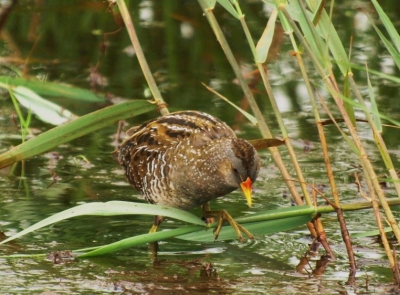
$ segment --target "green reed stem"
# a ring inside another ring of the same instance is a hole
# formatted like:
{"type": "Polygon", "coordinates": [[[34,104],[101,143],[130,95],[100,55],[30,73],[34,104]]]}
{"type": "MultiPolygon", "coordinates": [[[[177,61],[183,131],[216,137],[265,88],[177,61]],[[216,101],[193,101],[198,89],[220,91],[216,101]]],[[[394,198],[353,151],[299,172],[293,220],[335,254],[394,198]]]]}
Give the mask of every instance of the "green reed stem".
{"type": "MultiPolygon", "coordinates": [[[[375,141],[385,165],[389,172],[393,180],[394,185],[399,198],[400,198],[400,182],[397,180],[399,179],[388,151],[385,143],[380,132],[377,129],[372,117],[371,116],[370,112],[368,112],[367,108],[364,108],[364,113],[370,126],[371,126],[374,136],[375,141]]],[[[354,92],[356,97],[362,105],[366,106],[365,102],[355,83],[353,75],[349,75],[350,84],[354,92]]]]}
{"type": "MultiPolygon", "coordinates": [[[[254,98],[254,97],[243,76],[231,50],[215,17],[212,11],[212,8],[208,8],[204,6],[200,3],[213,31],[217,38],[239,82],[253,112],[258,122],[260,131],[264,138],[271,138],[273,137],[254,98]]],[[[281,157],[279,150],[275,147],[270,147],[269,150],[288,187],[294,199],[300,200],[301,199],[294,184],[290,179],[292,179],[285,166],[281,157]]]]}
{"type": "MultiPolygon", "coordinates": [[[[299,182],[301,188],[307,204],[312,205],[311,199],[307,189],[306,182],[304,178],[300,167],[298,163],[297,158],[290,140],[288,140],[288,134],[285,126],[280,112],[277,105],[268,76],[262,62],[256,62],[256,65],[259,71],[261,76],[271,104],[273,112],[277,119],[282,135],[285,140],[286,145],[293,165],[295,169],[299,182]]],[[[240,14],[239,19],[246,37],[249,45],[253,54],[253,58],[258,61],[257,54],[255,46],[253,39],[249,30],[243,14],[240,14]]],[[[300,205],[304,202],[299,198],[295,198],[296,204],[300,205]]]]}
{"type": "Polygon", "coordinates": [[[163,115],[168,114],[169,112],[164,101],[155,81],[149,67],[145,57],[139,41],[130,15],[124,0],[116,0],[119,9],[130,38],[143,73],[148,84],[150,90],[154,98],[155,102],[159,107],[160,113],[163,115]]]}
{"type": "MultiPolygon", "coordinates": [[[[295,33],[302,43],[312,60],[317,71],[322,78],[334,99],[339,110],[348,128],[358,152],[362,165],[366,175],[370,180],[366,182],[369,184],[370,193],[373,198],[372,203],[376,204],[377,201],[373,192],[374,190],[379,199],[389,222],[398,241],[400,241],[400,230],[392,213],[377,179],[377,177],[370,161],[358,135],[343,105],[342,98],[331,70],[327,76],[327,74],[310,48],[307,41],[305,39],[291,16],[284,5],[280,5],[279,7],[287,20],[293,28],[295,33]]],[[[381,237],[386,241],[386,234],[383,228],[380,217],[378,207],[374,204],[374,212],[381,237]]],[[[393,270],[395,266],[395,260],[391,251],[389,243],[384,243],[385,251],[388,257],[391,268],[393,270]]],[[[396,277],[395,272],[394,275],[396,277]]]]}

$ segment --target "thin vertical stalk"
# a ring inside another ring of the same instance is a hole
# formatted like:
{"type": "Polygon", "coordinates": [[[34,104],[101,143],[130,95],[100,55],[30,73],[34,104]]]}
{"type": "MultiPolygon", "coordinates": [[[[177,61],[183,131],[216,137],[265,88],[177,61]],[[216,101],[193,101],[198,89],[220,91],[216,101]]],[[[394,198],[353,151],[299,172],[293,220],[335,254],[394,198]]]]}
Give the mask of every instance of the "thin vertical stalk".
{"type": "MultiPolygon", "coordinates": [[[[370,189],[370,193],[375,197],[374,190],[380,201],[389,222],[398,241],[400,241],[400,231],[387,202],[377,179],[375,172],[357,133],[344,107],[342,99],[337,87],[335,79],[332,73],[330,72],[328,77],[311,50],[296,24],[286,9],[285,5],[278,6],[292,27],[298,37],[309,54],[320,76],[324,78],[324,81],[334,100],[347,126],[356,147],[357,147],[360,160],[367,178],[369,178],[368,184],[370,189]]],[[[385,246],[386,253],[389,258],[389,262],[393,272],[393,274],[398,284],[400,283],[399,279],[394,271],[395,268],[393,254],[389,246],[385,246]]],[[[378,211],[376,206],[374,206],[374,211],[378,225],[382,223],[378,217],[379,209],[378,211]]],[[[386,239],[386,234],[380,225],[379,229],[382,239],[386,239]]],[[[376,198],[372,200],[375,204],[376,198]]]]}
{"type": "Polygon", "coordinates": [[[129,12],[127,8],[124,0],[116,0],[119,9],[130,38],[135,50],[136,55],[137,57],[143,73],[148,84],[150,90],[158,107],[161,114],[164,115],[168,114],[169,112],[159,90],[150,70],[139,41],[131,18],[129,12]]]}
{"type": "Polygon", "coordinates": [[[303,61],[299,52],[296,55],[296,56],[308,93],[311,102],[314,115],[316,122],[322,148],[326,170],[331,189],[335,204],[335,209],[339,222],[341,230],[342,238],[345,244],[349,260],[350,270],[351,270],[349,278],[348,283],[352,285],[354,276],[351,274],[355,274],[357,267],[353,249],[352,246],[351,238],[348,232],[346,224],[341,207],[338,191],[332,170],[329,154],[326,141],[325,133],[321,122],[319,113],[316,101],[303,61]]]}
{"type": "MultiPolygon", "coordinates": [[[[277,120],[288,150],[291,161],[295,169],[299,182],[301,188],[307,204],[312,205],[311,199],[307,189],[306,182],[303,176],[303,174],[297,160],[297,158],[290,140],[288,140],[288,134],[281,115],[277,105],[267,73],[263,66],[261,62],[256,62],[256,64],[261,76],[271,104],[273,112],[277,120]]],[[[249,44],[255,60],[258,60],[256,50],[253,39],[249,30],[243,14],[240,13],[239,19],[249,44]]],[[[298,205],[303,204],[303,201],[301,201],[298,205]]]]}
{"type": "MultiPolygon", "coordinates": [[[[388,258],[389,264],[391,268],[394,278],[398,285],[400,284],[400,278],[398,275],[398,271],[395,269],[399,267],[395,261],[394,253],[392,253],[391,247],[384,229],[384,226],[382,221],[382,217],[379,209],[383,202],[379,202],[377,197],[376,196],[375,191],[370,191],[369,196],[372,200],[372,205],[373,211],[379,232],[380,232],[381,241],[383,245],[388,258]]],[[[373,186],[369,177],[365,177],[365,179],[368,184],[368,186],[373,186]]]]}
{"type": "MultiPolygon", "coordinates": [[[[254,114],[259,124],[259,128],[261,133],[264,138],[272,138],[272,135],[254,98],[242,74],[238,65],[228,44],[216,19],[212,11],[209,7],[203,10],[214,32],[228,60],[232,67],[245,95],[254,114]]],[[[291,194],[296,201],[296,203],[302,204],[301,198],[294,184],[291,180],[292,179],[285,166],[282,160],[279,150],[275,147],[270,147],[269,150],[274,160],[282,175],[291,194]]]]}
{"type": "MultiPolygon", "coordinates": [[[[271,104],[272,108],[281,130],[283,138],[285,139],[285,143],[292,163],[297,175],[299,182],[301,188],[307,204],[312,205],[311,199],[307,189],[306,182],[300,167],[295,153],[292,144],[288,138],[288,134],[282,118],[277,105],[275,97],[273,93],[271,85],[266,71],[261,63],[256,63],[257,67],[260,73],[271,104]]],[[[299,205],[303,203],[303,202],[297,204],[299,205]]]]}
{"type": "MultiPolygon", "coordinates": [[[[374,122],[370,114],[367,109],[364,109],[364,113],[370,126],[371,126],[374,136],[374,138],[386,167],[389,171],[390,175],[394,181],[393,183],[399,198],[400,198],[400,186],[399,179],[396,172],[392,161],[382,137],[380,132],[378,131],[374,122]]],[[[366,105],[362,96],[358,90],[356,83],[355,83],[353,75],[349,75],[350,84],[359,102],[364,106],[366,105]]]]}

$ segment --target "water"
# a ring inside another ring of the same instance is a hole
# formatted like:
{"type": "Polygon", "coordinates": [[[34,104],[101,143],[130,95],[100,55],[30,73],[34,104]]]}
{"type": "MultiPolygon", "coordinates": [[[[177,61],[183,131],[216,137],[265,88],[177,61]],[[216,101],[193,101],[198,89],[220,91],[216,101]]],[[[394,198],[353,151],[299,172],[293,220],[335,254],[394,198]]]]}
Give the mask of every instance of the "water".
{"type": "MultiPolygon", "coordinates": [[[[338,260],[329,263],[324,274],[316,277],[311,274],[320,255],[312,257],[305,273],[296,272],[296,267],[312,242],[306,228],[302,226],[288,232],[258,237],[256,241],[242,244],[237,241],[198,243],[174,239],[161,242],[157,262],[151,259],[146,245],[119,252],[108,256],[77,260],[67,260],[59,264],[43,257],[0,258],[0,289],[2,294],[40,294],[46,291],[55,293],[80,294],[124,293],[131,294],[345,294],[387,293],[390,289],[391,275],[382,247],[373,237],[353,240],[358,263],[357,288],[345,286],[348,275],[347,257],[335,215],[325,214],[323,219],[328,238],[338,260]]],[[[107,3],[90,1],[20,1],[10,15],[6,28],[12,38],[1,41],[2,56],[14,61],[12,65],[21,68],[25,57],[32,51],[28,74],[68,83],[125,98],[145,98],[145,82],[135,57],[129,56],[129,39],[124,31],[107,36],[105,55],[99,49],[103,41],[102,32],[114,32],[117,28],[111,15],[106,12],[107,3]],[[98,68],[100,85],[90,85],[89,74],[96,64],[98,68]]],[[[246,138],[259,138],[259,132],[246,123],[238,123],[236,111],[211,95],[200,83],[210,84],[237,104],[243,103],[243,94],[235,83],[233,74],[195,0],[176,2],[137,1],[130,4],[137,24],[138,34],[151,68],[170,110],[196,109],[211,113],[237,128],[240,136],[246,138]]],[[[64,145],[16,166],[12,172],[4,171],[0,178],[0,230],[10,236],[53,214],[83,203],[114,200],[141,201],[140,197],[124,180],[121,169],[112,161],[113,137],[118,127],[114,125],[64,145]],[[52,171],[57,174],[57,182],[53,183],[52,171]],[[82,155],[91,163],[84,162],[82,155]]],[[[2,255],[21,254],[48,254],[54,251],[71,250],[110,243],[130,236],[147,233],[153,218],[149,216],[87,217],[71,219],[37,231],[0,248],[2,255]]],[[[297,156],[307,180],[325,188],[323,193],[330,194],[315,126],[309,112],[309,107],[299,73],[290,54],[290,46],[285,38],[276,61],[270,65],[271,79],[290,137],[313,142],[317,149],[307,152],[298,149],[297,156]]],[[[291,202],[281,176],[266,151],[261,151],[262,167],[255,189],[254,206],[250,210],[240,192],[235,192],[214,202],[211,208],[228,210],[233,216],[290,206],[291,202]]],[[[397,73],[370,28],[361,25],[363,18],[350,2],[342,1],[337,6],[346,13],[335,12],[334,17],[340,20],[339,32],[345,41],[354,33],[355,61],[367,60],[371,68],[397,73]]],[[[354,182],[354,173],[361,173],[357,157],[351,153],[334,126],[326,128],[334,170],[343,202],[363,201],[354,182]]],[[[20,142],[19,131],[12,118],[14,110],[7,94],[3,93],[0,99],[0,152],[20,142]]],[[[398,120],[397,85],[378,82],[380,110],[398,120]]],[[[265,27],[266,20],[262,2],[243,3],[243,10],[251,21],[249,25],[255,36],[265,27]]],[[[376,228],[371,211],[345,213],[349,231],[353,233],[376,228]]],[[[237,23],[219,8],[216,12],[231,44],[242,44],[243,36],[237,23]]],[[[360,124],[359,129],[378,172],[384,172],[383,164],[374,148],[370,131],[366,125],[360,124]]],[[[104,106],[55,98],[56,102],[81,115],[104,106]]],[[[274,133],[280,134],[257,80],[252,86],[274,133]]],[[[399,130],[385,129],[384,137],[398,167],[399,130]]],[[[243,67],[252,69],[251,57],[246,46],[232,46],[243,67]]],[[[52,127],[35,118],[30,126],[39,133],[52,127]]],[[[132,126],[156,115],[152,113],[128,120],[132,126]]],[[[174,228],[183,224],[179,221],[167,220],[162,228],[174,228]]],[[[394,0],[385,7],[389,12],[397,11],[394,0]]],[[[359,81],[365,81],[365,72],[355,72],[359,81]]],[[[289,162],[286,150],[280,147],[285,161],[289,162]]],[[[10,67],[2,66],[3,74],[10,72],[10,67]]],[[[387,197],[396,196],[389,187],[387,197]]],[[[367,0],[358,4],[368,7],[367,0]]],[[[200,215],[200,208],[191,212],[200,215]]],[[[391,13],[392,20],[400,17],[391,13]]]]}

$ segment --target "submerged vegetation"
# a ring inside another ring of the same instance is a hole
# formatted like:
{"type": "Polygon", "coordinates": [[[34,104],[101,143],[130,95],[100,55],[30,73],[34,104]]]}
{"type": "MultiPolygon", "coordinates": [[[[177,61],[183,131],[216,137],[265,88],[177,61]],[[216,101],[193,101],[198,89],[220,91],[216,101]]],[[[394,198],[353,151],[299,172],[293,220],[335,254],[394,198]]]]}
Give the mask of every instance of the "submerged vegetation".
{"type": "MultiPolygon", "coordinates": [[[[392,83],[400,83],[396,77],[371,70],[368,64],[354,66],[351,55],[358,49],[346,48],[337,31],[332,15],[336,9],[334,2],[306,0],[282,1],[262,1],[269,8],[269,21],[257,36],[248,24],[253,20],[243,12],[245,4],[239,1],[223,0],[214,1],[198,0],[205,17],[202,21],[207,21],[215,37],[212,41],[219,44],[243,92],[250,111],[229,102],[255,126],[264,140],[257,141],[258,145],[267,148],[296,206],[246,215],[236,220],[258,236],[292,229],[302,224],[307,227],[313,239],[310,251],[322,245],[327,255],[334,261],[336,255],[331,249],[323,224],[325,213],[335,212],[347,253],[349,264],[348,285],[356,286],[357,262],[343,211],[363,210],[375,220],[378,232],[366,233],[370,235],[379,233],[396,286],[400,286],[400,273],[394,244],[389,241],[384,223],[389,224],[396,240],[400,243],[400,230],[391,206],[400,205],[400,185],[397,172],[382,135],[383,128],[400,127],[400,122],[379,111],[374,77],[391,79],[392,83]],[[330,187],[330,195],[324,194],[308,177],[297,158],[296,148],[289,137],[289,132],[278,106],[268,69],[273,58],[274,42],[279,42],[279,35],[283,33],[288,36],[292,49],[292,55],[298,68],[307,93],[310,107],[308,115],[313,118],[318,135],[320,150],[324,160],[327,181],[330,187]],[[359,162],[362,177],[367,189],[360,188],[359,194],[367,201],[343,201],[332,164],[332,156],[326,134],[326,127],[336,127],[342,140],[346,142],[348,149],[359,162]],[[372,132],[376,149],[379,153],[388,173],[385,181],[393,185],[397,198],[388,199],[356,124],[367,124],[372,132]],[[268,101],[259,102],[241,68],[233,48],[246,45],[254,62],[253,74],[260,78],[258,87],[262,87],[268,101]],[[219,16],[214,13],[216,6],[232,17],[240,26],[247,41],[237,44],[228,44],[226,28],[221,28],[219,16]],[[281,134],[274,134],[262,108],[262,104],[269,104],[268,117],[273,119],[281,134]],[[353,69],[365,72],[366,80],[361,87],[355,79],[353,69]],[[281,140],[290,159],[290,165],[282,157],[281,140]],[[277,137],[280,141],[267,141],[277,137]]],[[[146,79],[151,99],[131,100],[105,107],[81,116],[76,115],[62,106],[50,101],[52,97],[63,97],[72,100],[103,104],[110,101],[108,97],[97,92],[63,84],[29,78],[18,72],[0,77],[0,87],[8,91],[16,111],[22,134],[22,143],[0,154],[0,168],[10,166],[48,151],[60,145],[125,119],[158,109],[163,114],[169,113],[165,101],[175,108],[185,107],[184,103],[175,105],[171,102],[164,100],[152,70],[146,62],[146,53],[151,54],[151,48],[143,51],[143,36],[138,36],[128,8],[124,0],[109,3],[109,8],[121,30],[127,30],[143,74],[146,79]],[[32,113],[43,121],[57,126],[28,140],[32,113]],[[25,118],[20,106],[30,110],[25,118]]],[[[71,251],[79,258],[108,254],[131,247],[174,237],[197,242],[213,241],[212,230],[206,231],[202,220],[190,213],[175,209],[140,203],[112,201],[82,204],[54,215],[0,242],[3,244],[48,225],[73,217],[88,215],[106,216],[136,214],[162,215],[191,223],[171,230],[134,236],[108,245],[84,248],[71,251]]],[[[371,0],[377,17],[370,16],[369,20],[396,66],[400,69],[400,37],[394,25],[376,0],[371,0]],[[382,22],[378,27],[376,19],[382,22]]],[[[220,240],[234,239],[235,235],[228,226],[221,231],[220,240]]],[[[207,84],[206,90],[227,101],[226,94],[207,84]]],[[[324,263],[314,274],[322,274],[324,263]]],[[[20,257],[19,253],[5,257],[20,257]]]]}

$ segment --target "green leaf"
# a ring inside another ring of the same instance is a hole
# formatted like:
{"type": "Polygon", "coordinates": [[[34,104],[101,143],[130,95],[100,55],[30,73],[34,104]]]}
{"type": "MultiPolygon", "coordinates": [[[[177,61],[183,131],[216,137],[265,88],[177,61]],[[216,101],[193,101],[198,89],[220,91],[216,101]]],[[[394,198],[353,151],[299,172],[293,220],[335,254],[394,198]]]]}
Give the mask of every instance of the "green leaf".
{"type": "MultiPolygon", "coordinates": [[[[168,239],[174,237],[187,240],[213,242],[214,238],[212,230],[207,230],[202,220],[192,214],[185,211],[169,207],[163,206],[139,203],[115,201],[104,203],[89,203],[65,210],[41,221],[0,243],[1,244],[8,242],[45,226],[70,218],[83,215],[99,215],[104,216],[137,214],[160,215],[169,217],[196,224],[198,224],[193,226],[184,226],[177,229],[160,231],[160,232],[144,234],[124,239],[117,242],[102,246],[75,250],[74,253],[89,252],[77,255],[79,258],[108,254],[113,252],[148,243],[168,239]]],[[[282,208],[254,214],[246,216],[235,220],[241,224],[245,224],[246,228],[256,235],[278,232],[299,226],[309,221],[316,212],[316,207],[306,206],[301,206],[282,208]]],[[[219,240],[234,239],[238,238],[237,237],[230,225],[222,228],[219,240]]],[[[210,228],[217,227],[217,222],[209,225],[210,228]]]]}
{"type": "MultiPolygon", "coordinates": [[[[396,76],[383,73],[380,71],[375,70],[368,68],[369,75],[370,74],[372,74],[383,79],[385,79],[394,83],[400,84],[400,78],[396,76]]],[[[350,64],[351,68],[354,69],[365,71],[367,71],[366,70],[365,66],[361,66],[356,64],[350,64]]]]}
{"type": "Polygon", "coordinates": [[[381,40],[384,44],[387,50],[388,50],[397,66],[400,70],[400,55],[398,51],[396,51],[396,50],[390,42],[383,34],[376,25],[372,23],[372,24],[374,28],[378,34],[381,40]]]}
{"type": "Polygon", "coordinates": [[[379,4],[376,0],[372,0],[372,2],[377,12],[378,12],[379,18],[382,22],[389,34],[391,39],[395,46],[397,50],[397,52],[400,52],[400,36],[396,28],[390,20],[379,4]]]}
{"type": "MultiPolygon", "coordinates": [[[[145,234],[132,237],[121,240],[117,242],[102,246],[92,251],[82,254],[76,256],[79,258],[83,258],[87,257],[103,255],[112,253],[118,251],[145,244],[162,240],[164,240],[195,231],[202,229],[200,226],[187,226],[172,230],[166,230],[158,232],[145,234]]],[[[85,249],[74,251],[75,252],[80,252],[85,250],[85,249]]]]}
{"type": "MultiPolygon", "coordinates": [[[[368,237],[380,235],[380,234],[379,230],[371,230],[373,231],[368,231],[360,233],[355,234],[351,234],[352,239],[353,238],[368,237]]],[[[392,228],[390,227],[385,227],[384,230],[384,232],[389,233],[387,232],[392,232],[392,228]]]]}
{"type": "MultiPolygon", "coordinates": [[[[189,226],[176,229],[161,231],[161,232],[145,234],[121,240],[117,242],[100,247],[92,251],[76,256],[79,258],[109,254],[114,252],[157,241],[164,240],[175,237],[175,238],[199,242],[214,242],[214,235],[211,229],[203,229],[198,226],[189,226]]],[[[245,226],[252,234],[259,235],[270,234],[291,229],[303,225],[311,220],[311,216],[299,216],[297,217],[293,217],[270,221],[253,223],[249,223],[245,226]]],[[[218,241],[238,239],[236,234],[231,226],[224,226],[218,238],[218,241]]]]}
{"type": "MultiPolygon", "coordinates": [[[[347,101],[345,99],[344,101],[344,105],[346,112],[350,119],[354,127],[356,127],[356,119],[353,105],[347,101]]],[[[350,87],[349,76],[349,72],[348,70],[345,76],[344,83],[343,97],[344,96],[350,98],[351,96],[350,87]]]]}
{"type": "Polygon", "coordinates": [[[333,56],[333,59],[338,62],[339,67],[343,75],[347,75],[346,74],[348,70],[348,66],[350,62],[347,55],[341,39],[338,34],[336,29],[333,24],[327,12],[324,9],[321,14],[321,18],[316,28],[318,33],[323,37],[328,46],[329,50],[333,56]],[[343,64],[345,66],[340,66],[343,64]]]}
{"type": "Polygon", "coordinates": [[[154,105],[144,100],[134,100],[131,101],[104,108],[100,110],[93,112],[47,131],[19,145],[0,155],[0,169],[10,165],[15,162],[23,160],[42,153],[59,145],[70,141],[76,138],[103,128],[120,120],[147,112],[154,109],[154,105]]]}
{"type": "Polygon", "coordinates": [[[367,68],[367,74],[368,88],[369,96],[371,104],[371,111],[373,118],[373,122],[375,125],[378,132],[382,133],[383,127],[382,129],[382,124],[378,107],[375,97],[374,89],[373,88],[371,83],[369,74],[367,68]]]}
{"type": "MultiPolygon", "coordinates": [[[[316,209],[311,206],[306,205],[302,206],[298,206],[282,208],[258,213],[235,219],[236,222],[242,225],[253,234],[258,235],[270,234],[291,229],[299,226],[311,220],[316,212],[316,209]]],[[[212,230],[205,231],[201,230],[196,232],[176,237],[180,239],[205,242],[210,242],[214,241],[214,236],[212,230]]],[[[237,236],[233,229],[230,225],[228,225],[223,227],[217,240],[222,240],[237,239],[237,236]]],[[[217,226],[217,222],[209,225],[212,228],[217,226]]]]}
{"type": "MultiPolygon", "coordinates": [[[[317,210],[313,207],[305,205],[306,206],[299,206],[276,209],[249,215],[235,220],[243,225],[254,234],[260,235],[264,234],[273,233],[290,229],[301,225],[309,221],[317,210]]],[[[102,246],[90,252],[77,256],[80,258],[107,254],[132,247],[148,243],[175,237],[180,239],[204,242],[214,242],[214,236],[211,228],[216,227],[217,223],[209,224],[210,229],[206,229],[198,226],[188,226],[170,230],[165,230],[160,232],[145,234],[129,238],[107,245],[102,246]]],[[[237,235],[233,230],[231,226],[224,226],[218,239],[219,240],[237,239],[237,235]]],[[[74,252],[81,252],[88,249],[82,249],[74,252]]]]}
{"type": "MultiPolygon", "coordinates": [[[[339,67],[343,75],[345,75],[348,69],[349,61],[341,40],[326,11],[322,10],[319,21],[316,27],[315,27],[310,20],[313,19],[314,15],[310,10],[303,10],[303,8],[299,1],[291,1],[287,8],[293,18],[298,21],[301,28],[304,33],[304,36],[311,48],[313,53],[324,69],[328,69],[332,68],[330,58],[327,53],[327,46],[332,54],[335,61],[337,61],[339,67]]],[[[309,6],[318,11],[317,2],[308,1],[309,6]]]]}
{"type": "MultiPolygon", "coordinates": [[[[283,14],[281,10],[278,10],[278,15],[281,23],[284,30],[287,35],[292,35],[293,31],[293,29],[289,22],[286,18],[284,14],[283,14]]],[[[287,5],[287,4],[288,3],[284,4],[287,5]]]]}
{"type": "Polygon", "coordinates": [[[192,214],[186,211],[170,207],[150,204],[118,201],[111,201],[106,203],[98,202],[88,203],[71,208],[55,214],[33,225],[11,237],[1,242],[0,244],[3,244],[32,232],[46,226],[74,217],[88,215],[107,216],[139,214],[148,215],[158,215],[178,219],[190,223],[205,226],[204,221],[192,214]]]}
{"type": "Polygon", "coordinates": [[[267,25],[263,33],[256,46],[256,63],[263,63],[266,61],[270,47],[271,44],[273,39],[275,29],[276,19],[278,14],[278,10],[274,9],[267,23],[267,25]]]}
{"type": "Polygon", "coordinates": [[[217,0],[218,3],[222,6],[233,16],[237,19],[239,19],[240,15],[239,14],[232,4],[230,0],[217,0]]]}
{"type": "Polygon", "coordinates": [[[19,86],[10,89],[20,104],[31,111],[32,113],[37,115],[40,120],[47,123],[54,125],[60,125],[64,123],[73,119],[77,118],[77,116],[68,110],[54,103],[44,99],[37,94],[31,90],[23,86],[19,86]]]}
{"type": "Polygon", "coordinates": [[[40,81],[33,79],[27,79],[15,77],[0,76],[0,87],[8,89],[10,85],[14,87],[19,86],[23,86],[30,89],[40,95],[49,96],[54,96],[67,98],[90,102],[105,102],[105,97],[97,95],[91,91],[65,84],[45,81],[40,81]]]}
{"type": "Polygon", "coordinates": [[[286,7],[292,18],[298,22],[301,29],[304,35],[304,37],[307,41],[315,57],[321,65],[325,70],[331,68],[330,61],[329,57],[326,56],[327,52],[325,49],[326,47],[326,42],[322,40],[321,36],[317,32],[315,26],[309,21],[313,18],[313,14],[308,10],[303,10],[302,5],[297,1],[292,1],[286,7]]]}
{"type": "Polygon", "coordinates": [[[216,95],[235,108],[240,112],[255,126],[259,125],[258,124],[258,122],[256,118],[250,114],[233,103],[225,97],[216,91],[212,88],[203,83],[201,84],[207,88],[207,90],[208,90],[216,95]]]}
{"type": "Polygon", "coordinates": [[[312,215],[316,213],[318,208],[312,206],[306,205],[300,206],[294,206],[281,208],[253,214],[242,217],[235,219],[238,223],[246,223],[263,221],[279,219],[281,218],[296,217],[302,215],[312,215]]]}
{"type": "MultiPolygon", "coordinates": [[[[248,223],[243,226],[248,230],[255,235],[263,235],[275,233],[288,230],[302,225],[308,222],[312,219],[312,215],[304,215],[306,216],[301,216],[285,218],[280,219],[261,222],[248,223]]],[[[179,236],[176,238],[187,240],[202,242],[214,242],[214,235],[212,230],[205,231],[203,230],[179,236]]],[[[237,239],[237,235],[231,226],[223,226],[218,238],[219,241],[237,239]]]]}

